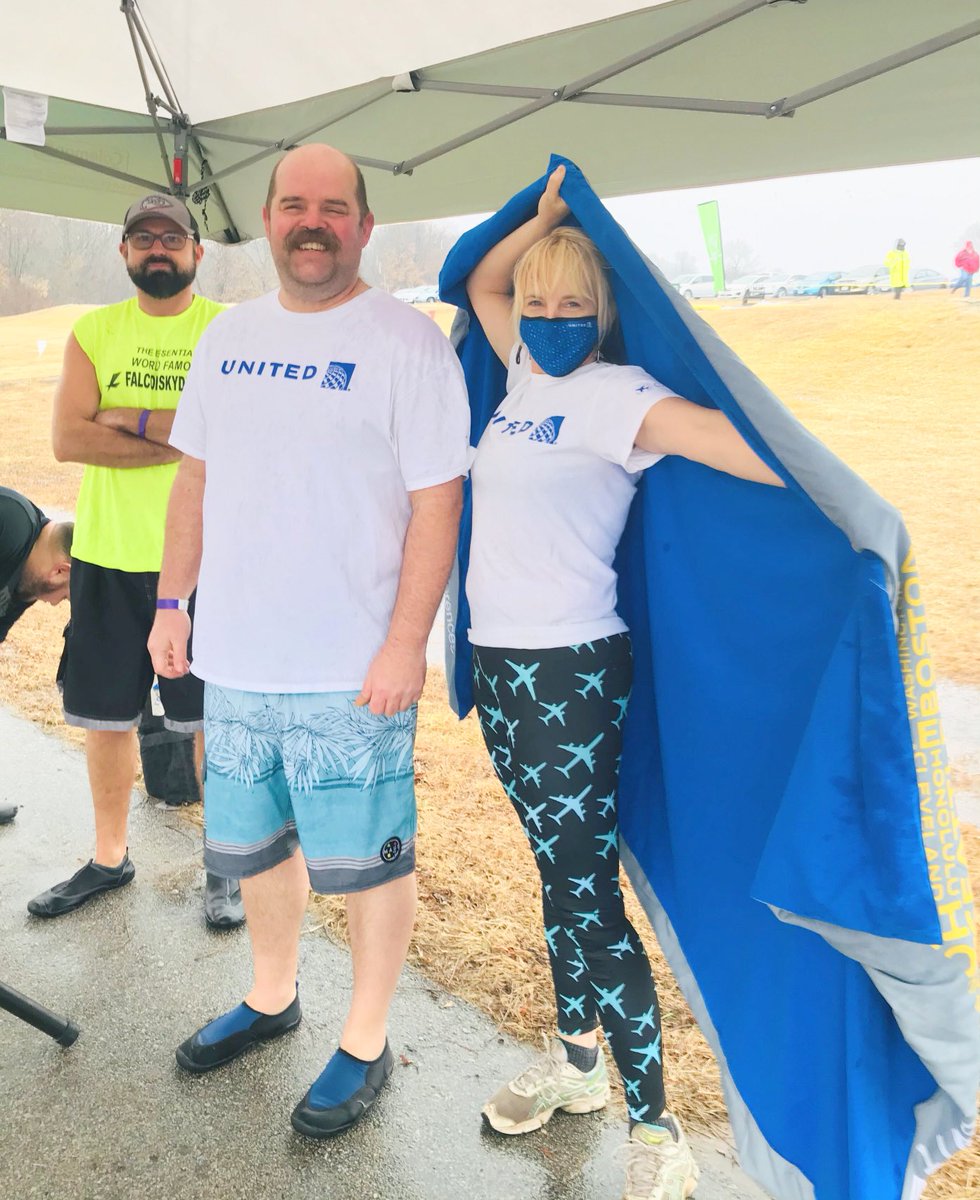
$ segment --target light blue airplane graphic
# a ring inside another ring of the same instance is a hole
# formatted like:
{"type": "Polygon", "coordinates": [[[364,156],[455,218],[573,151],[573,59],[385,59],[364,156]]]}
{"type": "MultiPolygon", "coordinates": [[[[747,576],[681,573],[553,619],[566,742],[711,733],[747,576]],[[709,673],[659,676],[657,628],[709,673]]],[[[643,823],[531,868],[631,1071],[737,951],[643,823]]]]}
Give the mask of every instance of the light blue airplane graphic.
{"type": "Polygon", "coordinates": [[[492,692],[495,698],[499,698],[497,691],[497,684],[499,676],[490,677],[485,671],[482,671],[483,677],[488,686],[492,692]]]}
{"type": "Polygon", "coordinates": [[[604,739],[604,735],[601,731],[592,742],[587,745],[583,744],[559,744],[558,748],[564,750],[572,755],[571,760],[563,767],[559,765],[555,768],[567,778],[569,778],[570,772],[578,763],[584,764],[590,773],[594,773],[595,762],[593,753],[596,746],[604,739]]]}
{"type": "Polygon", "coordinates": [[[600,1009],[611,1008],[621,1017],[626,1017],[620,999],[621,995],[625,988],[625,983],[618,985],[614,990],[606,990],[593,983],[593,987],[597,993],[597,1002],[600,1009]]]}
{"type": "Polygon", "coordinates": [[[613,720],[613,724],[619,729],[626,714],[630,698],[630,693],[622,697],[613,699],[613,703],[619,707],[619,715],[613,720]]]}
{"type": "Polygon", "coordinates": [[[624,1086],[625,1090],[629,1096],[638,1101],[640,1098],[640,1081],[638,1080],[628,1081],[624,1080],[624,1086]]]}
{"type": "Polygon", "coordinates": [[[569,702],[565,701],[557,704],[551,704],[544,702],[537,702],[540,706],[547,710],[547,716],[539,716],[540,720],[547,725],[550,723],[551,719],[556,718],[563,727],[565,726],[564,710],[569,702]]]}
{"type": "Polygon", "coordinates": [[[596,798],[596,802],[602,806],[599,816],[606,817],[615,807],[617,799],[615,790],[605,797],[600,797],[596,798]]]}
{"type": "Polygon", "coordinates": [[[592,642],[585,643],[580,643],[569,647],[577,654],[578,654],[583,645],[591,652],[594,652],[594,647],[592,642]]]}
{"type": "Polygon", "coordinates": [[[575,898],[580,898],[584,890],[595,896],[595,890],[594,883],[596,876],[596,872],[587,877],[568,877],[568,881],[575,886],[571,889],[575,898]]]}
{"type": "Polygon", "coordinates": [[[500,708],[495,708],[484,706],[484,714],[491,730],[495,731],[498,724],[504,719],[503,714],[500,708]]]}
{"type": "Polygon", "coordinates": [[[634,1032],[637,1036],[641,1035],[648,1025],[652,1032],[656,1029],[656,1021],[654,1015],[654,1007],[651,1005],[646,1011],[638,1017],[629,1020],[636,1025],[634,1032]]]}
{"type": "Polygon", "coordinates": [[[574,969],[568,972],[572,980],[577,982],[586,969],[585,964],[574,959],[572,960],[566,960],[567,965],[574,969]]]}
{"type": "Polygon", "coordinates": [[[541,772],[547,764],[543,762],[536,767],[521,763],[519,766],[524,773],[521,782],[526,783],[533,779],[535,786],[540,788],[541,784],[540,777],[541,772]]]}
{"type": "Polygon", "coordinates": [[[659,1032],[656,1038],[645,1046],[631,1051],[632,1053],[641,1057],[643,1061],[636,1064],[636,1069],[640,1070],[643,1074],[647,1073],[651,1061],[656,1061],[659,1065],[661,1061],[661,1036],[659,1032]]]}
{"type": "Polygon", "coordinates": [[[512,747],[515,745],[515,731],[519,723],[519,718],[515,718],[514,722],[511,722],[504,718],[504,723],[507,728],[507,737],[512,747]]]}
{"type": "Polygon", "coordinates": [[[540,815],[547,807],[546,802],[542,802],[539,806],[533,807],[521,801],[524,808],[526,821],[529,826],[532,822],[535,825],[539,833],[542,831],[542,824],[540,815]]]}
{"type": "Polygon", "coordinates": [[[549,883],[543,885],[543,889],[547,898],[550,899],[552,889],[552,885],[549,883]]]}
{"type": "Polygon", "coordinates": [[[618,849],[618,829],[614,828],[610,833],[596,835],[595,840],[605,843],[599,851],[599,853],[604,859],[608,857],[609,853],[618,849]]]}
{"type": "Polygon", "coordinates": [[[549,814],[552,820],[561,825],[561,820],[572,811],[584,824],[585,818],[583,800],[591,789],[589,784],[579,795],[574,797],[561,795],[549,796],[548,799],[558,803],[562,806],[560,811],[556,814],[549,814]]]}
{"type": "Polygon", "coordinates": [[[635,1108],[628,1104],[628,1112],[630,1119],[636,1122],[642,1122],[644,1115],[651,1109],[649,1104],[644,1105],[640,1108],[635,1108]]]}
{"type": "Polygon", "coordinates": [[[626,952],[635,954],[635,950],[629,940],[626,934],[620,941],[606,947],[616,958],[621,960],[626,952]]]}
{"type": "Polygon", "coordinates": [[[520,801],[520,798],[517,792],[517,787],[515,782],[513,779],[504,785],[505,792],[510,800],[515,803],[520,801]]]}
{"type": "Polygon", "coordinates": [[[532,834],[532,840],[534,844],[534,851],[535,855],[544,854],[552,864],[556,861],[555,856],[551,848],[559,839],[560,835],[556,835],[547,841],[532,834]]]}
{"type": "Polygon", "coordinates": [[[557,954],[557,947],[555,941],[555,936],[560,930],[560,924],[550,928],[546,928],[544,932],[545,939],[552,954],[557,954]]]}
{"type": "Polygon", "coordinates": [[[607,673],[605,668],[594,674],[582,673],[576,673],[576,677],[583,679],[585,683],[585,687],[575,690],[585,698],[591,690],[596,690],[599,696],[603,697],[602,684],[603,677],[607,673]]]}
{"type": "Polygon", "coordinates": [[[577,997],[570,997],[560,994],[560,1000],[567,1002],[563,1006],[564,1015],[568,1017],[572,1012],[576,1012],[578,1016],[585,1020],[584,1005],[587,997],[584,994],[577,997]]]}
{"type": "Polygon", "coordinates": [[[502,766],[505,770],[510,768],[512,754],[511,747],[494,745],[491,755],[495,766],[502,766]],[[502,756],[499,762],[496,756],[498,752],[502,756]]]}
{"type": "Polygon", "coordinates": [[[580,930],[586,930],[591,924],[600,925],[600,917],[598,909],[588,913],[575,912],[571,915],[582,919],[580,923],[576,928],[580,930]]]}
{"type": "Polygon", "coordinates": [[[535,673],[540,666],[539,662],[527,667],[505,659],[506,664],[516,672],[515,679],[507,682],[515,696],[520,685],[526,687],[532,700],[537,700],[534,688],[535,678],[535,673]]]}

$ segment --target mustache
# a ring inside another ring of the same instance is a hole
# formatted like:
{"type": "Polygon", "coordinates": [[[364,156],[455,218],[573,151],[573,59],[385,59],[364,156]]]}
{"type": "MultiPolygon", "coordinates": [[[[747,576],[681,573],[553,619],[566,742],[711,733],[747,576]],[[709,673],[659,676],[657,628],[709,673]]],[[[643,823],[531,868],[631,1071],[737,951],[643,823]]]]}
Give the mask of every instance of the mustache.
{"type": "Polygon", "coordinates": [[[336,252],[340,247],[339,239],[329,230],[319,229],[308,229],[300,228],[287,235],[286,246],[289,250],[297,249],[301,244],[315,243],[332,252],[336,252]]]}
{"type": "Polygon", "coordinates": [[[162,255],[153,255],[144,260],[143,267],[155,264],[160,264],[167,265],[176,270],[176,265],[170,257],[162,255]]]}

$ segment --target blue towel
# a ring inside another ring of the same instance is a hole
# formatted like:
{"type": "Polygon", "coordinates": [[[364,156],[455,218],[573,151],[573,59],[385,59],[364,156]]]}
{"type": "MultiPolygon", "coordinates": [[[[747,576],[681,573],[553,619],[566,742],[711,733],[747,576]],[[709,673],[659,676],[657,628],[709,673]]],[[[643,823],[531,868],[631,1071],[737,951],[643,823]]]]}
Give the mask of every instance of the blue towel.
{"type": "MultiPolygon", "coordinates": [[[[926,1176],[972,1134],[980,1069],[980,999],[969,883],[959,841],[914,557],[900,515],[804,429],[635,248],[570,161],[553,155],[547,172],[454,246],[440,275],[441,298],[461,308],[453,334],[469,385],[474,446],[504,393],[505,375],[467,301],[464,280],[490,247],[533,215],[549,173],[564,162],[563,199],[606,258],[621,321],[607,357],[641,366],[679,395],[722,411],[788,485],[783,489],[742,481],[680,458],[666,458],[643,476],[617,558],[620,611],[632,632],[637,673],[625,733],[619,804],[623,860],[679,983],[719,1061],[725,1095],[743,1166],[778,1200],[914,1200],[926,1176]]],[[[471,515],[468,488],[447,629],[447,672],[453,706],[463,716],[472,705],[465,582],[471,515]]]]}

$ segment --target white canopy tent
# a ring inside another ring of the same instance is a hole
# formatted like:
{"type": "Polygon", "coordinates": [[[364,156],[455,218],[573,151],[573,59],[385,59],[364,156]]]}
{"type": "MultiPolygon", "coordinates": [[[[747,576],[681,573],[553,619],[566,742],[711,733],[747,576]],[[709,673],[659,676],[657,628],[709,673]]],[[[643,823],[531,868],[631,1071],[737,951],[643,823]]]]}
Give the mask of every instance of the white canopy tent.
{"type": "Polygon", "coordinates": [[[976,0],[665,0],[640,6],[625,0],[497,0],[491,5],[361,0],[359,4],[242,0],[50,0],[7,10],[0,48],[0,82],[7,97],[0,143],[0,206],[116,222],[131,199],[151,189],[175,190],[189,197],[210,237],[232,242],[261,234],[260,210],[270,169],[279,150],[309,140],[327,140],[350,153],[364,167],[372,206],[381,222],[412,220],[492,209],[543,169],[553,149],[578,161],[602,196],[794,174],[971,156],[980,148],[980,24],[976,0]],[[49,96],[43,147],[13,142],[11,88],[49,96]]]}

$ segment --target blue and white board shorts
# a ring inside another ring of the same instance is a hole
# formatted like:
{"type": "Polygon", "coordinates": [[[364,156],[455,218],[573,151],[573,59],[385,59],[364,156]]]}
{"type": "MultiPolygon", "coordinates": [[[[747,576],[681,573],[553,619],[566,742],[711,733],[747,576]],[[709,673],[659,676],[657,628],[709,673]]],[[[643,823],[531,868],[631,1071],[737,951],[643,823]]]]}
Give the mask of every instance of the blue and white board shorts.
{"type": "Polygon", "coordinates": [[[286,694],[245,692],[208,683],[205,687],[204,710],[206,765],[205,792],[205,868],[225,878],[250,877],[286,861],[300,846],[305,857],[313,890],[322,894],[349,893],[368,889],[412,873],[415,866],[416,813],[413,760],[416,707],[389,718],[353,704],[357,692],[286,694]]]}

